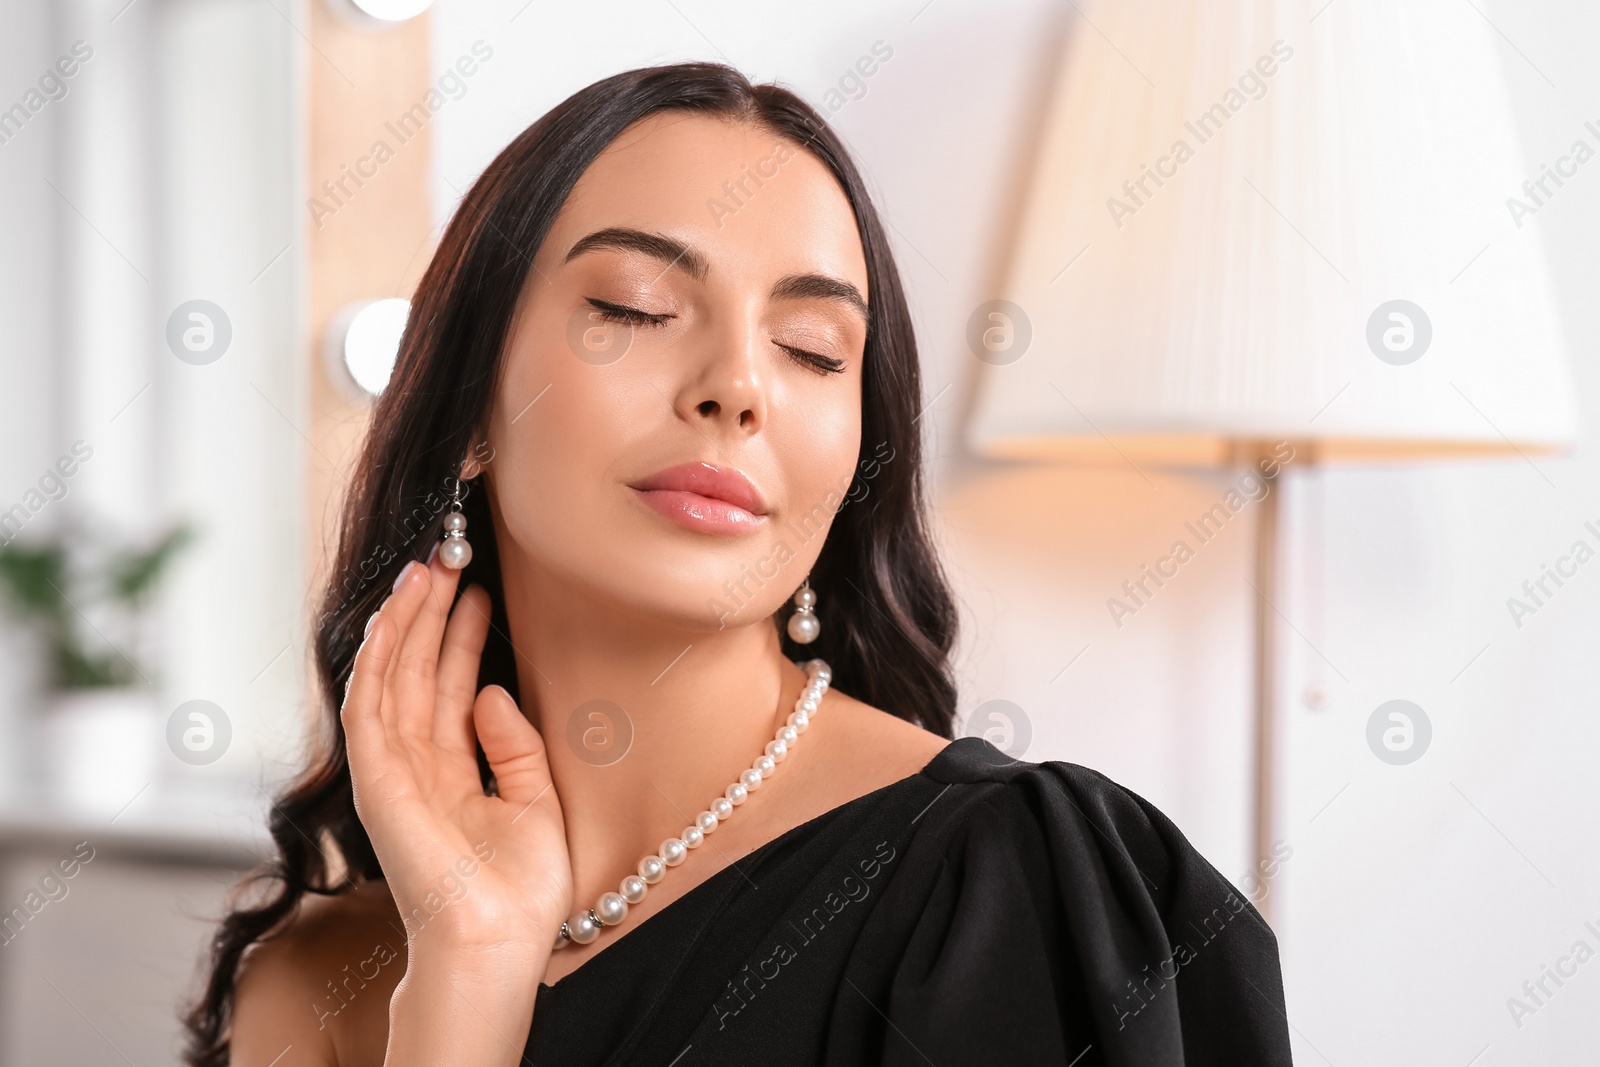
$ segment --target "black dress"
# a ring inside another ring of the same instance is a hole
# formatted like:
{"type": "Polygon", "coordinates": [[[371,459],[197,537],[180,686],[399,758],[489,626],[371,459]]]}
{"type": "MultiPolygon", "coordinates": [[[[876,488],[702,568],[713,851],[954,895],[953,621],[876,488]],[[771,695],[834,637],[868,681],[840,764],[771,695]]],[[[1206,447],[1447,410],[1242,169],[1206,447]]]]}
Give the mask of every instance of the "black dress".
{"type": "Polygon", "coordinates": [[[982,739],[964,738],[947,745],[921,772],[834,809],[774,839],[701,883],[538,995],[524,1063],[548,1065],[894,1064],[898,1065],[1025,1064],[1249,1067],[1292,1063],[1276,939],[1259,915],[1155,807],[1096,772],[1072,764],[1016,762],[982,739]]]}

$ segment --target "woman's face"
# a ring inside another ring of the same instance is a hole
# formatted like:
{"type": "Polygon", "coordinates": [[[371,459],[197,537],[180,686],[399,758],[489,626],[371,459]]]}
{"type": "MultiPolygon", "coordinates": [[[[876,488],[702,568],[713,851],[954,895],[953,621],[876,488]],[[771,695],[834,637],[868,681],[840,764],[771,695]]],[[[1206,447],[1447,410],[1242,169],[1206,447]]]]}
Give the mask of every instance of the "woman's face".
{"type": "Polygon", "coordinates": [[[579,180],[535,257],[511,333],[488,433],[493,458],[487,469],[507,578],[542,570],[563,587],[702,630],[747,624],[775,612],[807,576],[851,481],[860,446],[862,363],[866,332],[867,271],[853,212],[839,184],[815,156],[759,127],[682,113],[662,113],[633,125],[599,156],[579,180]]]}

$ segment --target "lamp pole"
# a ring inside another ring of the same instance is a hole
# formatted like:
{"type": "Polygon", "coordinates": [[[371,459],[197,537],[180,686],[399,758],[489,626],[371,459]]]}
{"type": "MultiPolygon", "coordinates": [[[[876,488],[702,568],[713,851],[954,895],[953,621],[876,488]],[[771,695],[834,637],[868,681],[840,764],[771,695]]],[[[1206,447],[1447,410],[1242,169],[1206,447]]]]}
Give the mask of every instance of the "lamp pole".
{"type": "MultiPolygon", "coordinates": [[[[1278,722],[1276,699],[1278,658],[1277,651],[1280,532],[1282,514],[1280,487],[1283,471],[1272,442],[1250,442],[1241,449],[1242,457],[1263,479],[1266,487],[1256,511],[1253,588],[1256,594],[1254,620],[1255,685],[1252,820],[1252,875],[1259,873],[1261,862],[1272,855],[1277,836],[1277,815],[1279,791],[1278,722]]],[[[1271,894],[1265,894],[1255,906],[1270,926],[1272,918],[1271,894]]],[[[1294,456],[1312,456],[1311,442],[1294,442],[1294,456]]]]}

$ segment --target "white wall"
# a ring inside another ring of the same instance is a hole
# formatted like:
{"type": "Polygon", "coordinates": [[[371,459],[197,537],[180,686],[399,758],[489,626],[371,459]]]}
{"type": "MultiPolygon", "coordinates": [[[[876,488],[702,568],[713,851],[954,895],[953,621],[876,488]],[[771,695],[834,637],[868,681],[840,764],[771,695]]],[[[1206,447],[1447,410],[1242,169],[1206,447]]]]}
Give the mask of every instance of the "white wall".
{"type": "MultiPolygon", "coordinates": [[[[1503,602],[1600,517],[1593,456],[1585,446],[1572,459],[1391,470],[1337,470],[1297,476],[1285,487],[1288,551],[1282,692],[1287,782],[1282,827],[1293,856],[1270,888],[1277,906],[1296,1058],[1310,1064],[1548,1064],[1592,1056],[1600,962],[1589,963],[1518,1029],[1504,1002],[1581,937],[1600,950],[1582,920],[1600,921],[1600,812],[1593,699],[1600,620],[1600,562],[1593,563],[1517,631],[1503,602]],[[1410,767],[1387,766],[1366,749],[1365,722],[1377,704],[1400,696],[1424,706],[1436,728],[1432,750],[1410,767]]],[[[704,2],[489,6],[443,0],[436,19],[435,58],[441,70],[481,36],[497,55],[437,120],[437,200],[441,222],[481,167],[518,131],[573,90],[618,69],[682,59],[728,59],[759,80],[780,79],[816,103],[854,59],[882,39],[895,55],[833,119],[856,152],[896,233],[896,250],[917,315],[936,439],[939,520],[964,612],[962,713],[996,697],[1022,706],[1035,734],[1028,758],[1072,760],[1098,768],[1162,806],[1223,872],[1241,880],[1247,871],[1251,677],[1250,527],[1236,523],[1120,631],[1104,602],[1220,494],[1224,478],[1141,477],[1129,471],[991,468],[960,458],[956,443],[972,367],[962,338],[967,315],[990,291],[1045,74],[1065,28],[1088,32],[1071,7],[1042,1],[807,5],[804,11],[704,2]]],[[[1600,112],[1600,74],[1587,53],[1600,30],[1600,13],[1578,0],[1460,4],[1460,18],[1493,20],[1529,160],[1550,161],[1600,112]]],[[[1600,421],[1600,382],[1592,365],[1600,171],[1592,165],[1531,223],[1549,251],[1585,424],[1600,421]]],[[[1480,226],[1495,241],[1519,240],[1500,203],[1486,203],[1480,226]]]]}
{"type": "MultiPolygon", "coordinates": [[[[1600,890],[1600,730],[1594,712],[1600,665],[1600,571],[1591,561],[1518,629],[1505,602],[1581,538],[1600,550],[1584,521],[1600,522],[1600,458],[1593,447],[1600,416],[1594,289],[1600,274],[1600,170],[1591,162],[1519,231],[1500,201],[1470,221],[1490,246],[1485,261],[1513,241],[1543,241],[1566,333],[1584,440],[1571,457],[1409,471],[1339,471],[1326,475],[1308,539],[1305,585],[1321,584],[1317,644],[1350,682],[1329,676],[1330,705],[1320,713],[1301,707],[1290,717],[1287,835],[1297,849],[1284,874],[1282,936],[1299,1054],[1307,1063],[1437,1062],[1484,1065],[1592,1062],[1600,1009],[1600,964],[1590,960],[1538,1005],[1520,989],[1583,940],[1600,952],[1600,890]],[[1361,733],[1375,705],[1398,696],[1422,705],[1435,727],[1432,749],[1416,764],[1393,768],[1371,758],[1361,733]],[[1538,1010],[1516,1024],[1506,1000],[1515,995],[1538,1010]]],[[[1479,5],[1509,42],[1501,52],[1530,176],[1568,150],[1589,120],[1600,120],[1600,75],[1589,53],[1600,34],[1600,9],[1578,2],[1519,4],[1479,5]]],[[[1300,646],[1298,676],[1304,680],[1315,657],[1300,646]]]]}

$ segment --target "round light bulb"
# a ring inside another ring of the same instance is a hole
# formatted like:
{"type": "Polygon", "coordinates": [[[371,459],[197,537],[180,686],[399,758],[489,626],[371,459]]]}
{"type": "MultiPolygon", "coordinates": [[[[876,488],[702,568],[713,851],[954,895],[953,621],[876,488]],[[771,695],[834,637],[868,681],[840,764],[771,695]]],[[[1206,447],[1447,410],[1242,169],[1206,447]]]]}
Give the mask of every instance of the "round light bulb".
{"type": "Polygon", "coordinates": [[[367,16],[385,22],[400,22],[413,18],[427,10],[432,4],[432,0],[348,0],[354,7],[367,16]]]}
{"type": "Polygon", "coordinates": [[[370,396],[378,396],[388,384],[396,361],[410,308],[409,301],[401,298],[389,298],[351,306],[341,313],[336,322],[344,326],[339,351],[344,370],[359,389],[370,396]]]}

